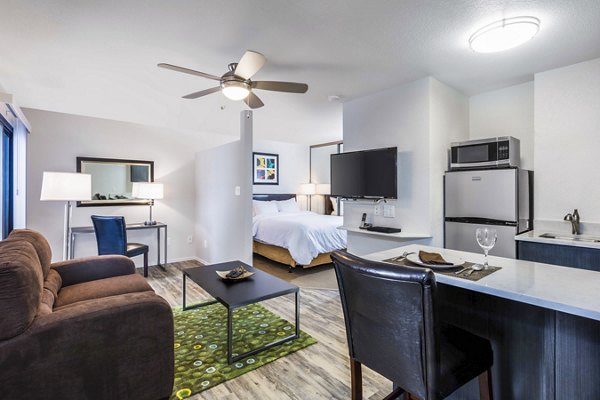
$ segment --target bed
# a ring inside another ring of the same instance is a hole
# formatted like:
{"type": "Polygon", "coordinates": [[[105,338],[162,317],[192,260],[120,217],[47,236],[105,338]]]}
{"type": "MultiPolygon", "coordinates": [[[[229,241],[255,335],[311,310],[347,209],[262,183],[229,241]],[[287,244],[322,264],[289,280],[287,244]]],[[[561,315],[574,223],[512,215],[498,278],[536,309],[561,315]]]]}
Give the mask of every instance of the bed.
{"type": "MultiPolygon", "coordinates": [[[[278,212],[264,213],[260,212],[253,216],[253,252],[272,260],[289,266],[290,271],[297,267],[308,268],[332,262],[330,256],[332,251],[346,248],[346,231],[336,229],[343,224],[342,217],[331,215],[323,215],[305,211],[290,211],[285,209],[278,212]]],[[[285,203],[291,199],[295,200],[296,196],[292,194],[254,194],[253,198],[260,207],[265,206],[262,202],[270,202],[275,201],[285,203]]],[[[325,198],[326,204],[330,202],[329,198],[325,198]]]]}

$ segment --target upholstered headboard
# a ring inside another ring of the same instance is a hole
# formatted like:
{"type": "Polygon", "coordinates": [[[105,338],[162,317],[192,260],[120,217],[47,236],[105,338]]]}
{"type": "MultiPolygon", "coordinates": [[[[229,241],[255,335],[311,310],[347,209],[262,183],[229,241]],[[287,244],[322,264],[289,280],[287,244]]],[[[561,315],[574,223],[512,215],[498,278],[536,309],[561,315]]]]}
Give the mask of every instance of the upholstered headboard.
{"type": "Polygon", "coordinates": [[[325,215],[332,215],[332,214],[334,211],[333,204],[332,206],[331,200],[331,196],[329,195],[324,195],[324,203],[325,215]]]}
{"type": "Polygon", "coordinates": [[[253,199],[259,201],[279,201],[286,200],[294,198],[296,198],[296,194],[253,194],[253,199]]]}

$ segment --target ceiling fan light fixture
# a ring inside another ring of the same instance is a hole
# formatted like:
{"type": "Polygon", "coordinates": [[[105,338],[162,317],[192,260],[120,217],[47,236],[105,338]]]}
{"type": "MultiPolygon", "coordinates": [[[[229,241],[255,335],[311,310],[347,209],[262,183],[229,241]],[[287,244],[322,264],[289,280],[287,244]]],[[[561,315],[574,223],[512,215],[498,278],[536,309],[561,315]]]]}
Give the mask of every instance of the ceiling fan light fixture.
{"type": "Polygon", "coordinates": [[[475,32],[469,39],[469,44],[472,50],[479,53],[487,53],[503,51],[520,45],[531,39],[536,35],[540,28],[540,19],[529,16],[522,16],[499,20],[483,27],[475,32]]]}
{"type": "Polygon", "coordinates": [[[250,86],[246,82],[236,81],[226,81],[221,84],[222,89],[222,93],[228,98],[235,101],[245,99],[249,95],[250,91],[250,86]]]}

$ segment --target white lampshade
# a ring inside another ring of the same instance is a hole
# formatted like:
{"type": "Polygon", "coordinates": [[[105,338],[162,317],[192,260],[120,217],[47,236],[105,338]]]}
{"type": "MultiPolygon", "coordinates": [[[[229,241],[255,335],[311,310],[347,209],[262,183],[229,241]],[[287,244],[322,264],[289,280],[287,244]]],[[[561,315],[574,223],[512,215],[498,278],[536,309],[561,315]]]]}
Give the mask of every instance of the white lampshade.
{"type": "Polygon", "coordinates": [[[316,185],[313,183],[306,183],[300,185],[300,190],[301,194],[306,195],[312,195],[316,193],[316,185]]]}
{"type": "Polygon", "coordinates": [[[43,177],[40,200],[45,201],[80,201],[91,200],[91,174],[56,172],[43,172],[43,177]]]}
{"type": "Polygon", "coordinates": [[[330,184],[317,184],[316,187],[316,193],[322,195],[329,195],[331,192],[331,188],[330,184]]]}
{"type": "Polygon", "coordinates": [[[132,189],[132,196],[136,198],[145,199],[163,199],[164,195],[164,187],[162,183],[147,183],[143,182],[141,183],[134,183],[132,189]]]}

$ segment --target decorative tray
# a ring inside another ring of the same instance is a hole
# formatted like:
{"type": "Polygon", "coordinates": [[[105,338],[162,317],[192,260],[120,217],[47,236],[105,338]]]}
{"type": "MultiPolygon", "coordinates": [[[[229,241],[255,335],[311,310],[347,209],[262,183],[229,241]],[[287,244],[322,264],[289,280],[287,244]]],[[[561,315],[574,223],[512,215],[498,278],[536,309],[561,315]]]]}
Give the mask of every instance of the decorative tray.
{"type": "Polygon", "coordinates": [[[243,280],[255,274],[254,272],[251,272],[244,269],[244,272],[236,277],[227,277],[228,274],[234,270],[220,271],[215,271],[220,278],[227,281],[238,281],[243,280]]]}

